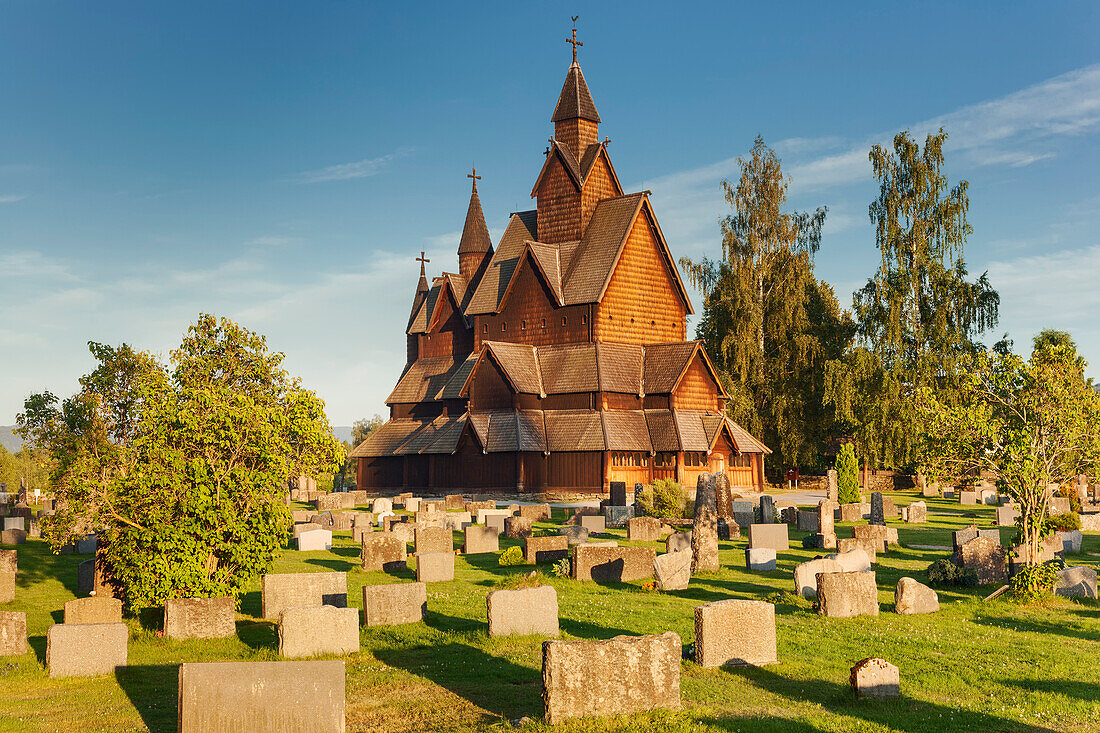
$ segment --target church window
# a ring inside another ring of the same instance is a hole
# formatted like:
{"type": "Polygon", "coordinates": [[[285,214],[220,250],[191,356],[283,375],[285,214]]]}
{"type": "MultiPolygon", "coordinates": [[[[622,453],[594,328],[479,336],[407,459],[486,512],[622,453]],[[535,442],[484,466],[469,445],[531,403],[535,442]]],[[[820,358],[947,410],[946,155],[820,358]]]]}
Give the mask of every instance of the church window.
{"type": "Polygon", "coordinates": [[[587,317],[586,315],[582,315],[581,318],[581,324],[583,325],[587,323],[587,317]]]}
{"type": "Polygon", "coordinates": [[[546,326],[546,320],[547,319],[543,318],[541,320],[541,328],[545,328],[546,326]]]}
{"type": "Polygon", "coordinates": [[[526,318],[521,321],[521,330],[526,330],[527,324],[526,318]]]}
{"type": "Polygon", "coordinates": [[[482,333],[484,334],[488,332],[488,324],[483,324],[482,327],[482,333]]]}
{"type": "Polygon", "coordinates": [[[670,468],[675,467],[675,453],[667,452],[660,452],[656,454],[655,461],[655,466],[659,468],[670,468]]]}
{"type": "Polygon", "coordinates": [[[506,331],[506,322],[502,321],[501,324],[501,330],[502,332],[506,331]]]}
{"type": "Polygon", "coordinates": [[[561,320],[561,324],[563,327],[567,325],[567,318],[563,316],[561,320]]]}

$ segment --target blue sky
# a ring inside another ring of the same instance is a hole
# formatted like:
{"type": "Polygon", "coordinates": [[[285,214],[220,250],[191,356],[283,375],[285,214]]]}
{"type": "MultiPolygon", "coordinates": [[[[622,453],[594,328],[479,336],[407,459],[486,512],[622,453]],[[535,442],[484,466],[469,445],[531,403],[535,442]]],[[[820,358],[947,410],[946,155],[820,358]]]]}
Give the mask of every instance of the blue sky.
{"type": "Polygon", "coordinates": [[[794,208],[830,207],[817,268],[845,303],[880,263],[866,209],[876,190],[866,156],[869,146],[907,128],[922,136],[942,125],[949,133],[947,174],[970,182],[972,234],[965,253],[972,273],[987,271],[1002,297],[1001,324],[989,342],[1008,331],[1020,350],[1044,326],[1069,330],[1100,375],[1100,236],[1100,7],[1094,3],[715,4],[505,3],[98,3],[7,0],[0,6],[0,424],[12,423],[27,394],[44,388],[67,396],[91,365],[85,341],[125,342],[166,355],[200,311],[227,315],[266,335],[290,368],[325,399],[334,425],[379,412],[404,362],[404,327],[417,274],[416,253],[427,249],[432,273],[457,268],[455,250],[468,200],[468,169],[476,164],[489,227],[497,237],[510,212],[532,207],[528,193],[540,166],[554,104],[569,62],[569,14],[579,14],[580,57],[620,179],[629,190],[647,188],[675,256],[717,253],[724,204],[719,187],[759,133],[784,158],[794,208]]]}

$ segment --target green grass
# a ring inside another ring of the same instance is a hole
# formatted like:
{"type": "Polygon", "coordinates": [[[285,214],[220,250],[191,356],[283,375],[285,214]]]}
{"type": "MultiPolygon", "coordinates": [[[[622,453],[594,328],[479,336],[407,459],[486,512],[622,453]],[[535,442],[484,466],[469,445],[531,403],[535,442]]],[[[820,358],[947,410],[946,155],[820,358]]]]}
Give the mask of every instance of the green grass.
{"type": "MultiPolygon", "coordinates": [[[[876,566],[881,614],[877,618],[831,619],[818,617],[807,602],[792,596],[792,568],[816,553],[800,548],[801,533],[791,530],[792,550],[781,554],[776,572],[750,573],[743,569],[745,541],[721,542],[722,572],[696,575],[687,591],[667,593],[643,592],[640,583],[599,585],[549,577],[558,590],[562,638],[599,639],[621,634],[678,633],[686,649],[693,641],[693,607],[729,597],[767,599],[776,603],[779,664],[761,669],[702,669],[686,659],[681,666],[682,711],[576,722],[554,728],[569,731],[641,730],[786,731],[1079,731],[1100,730],[1100,604],[1058,598],[1023,608],[1008,600],[980,601],[992,588],[940,592],[940,614],[902,617],[892,613],[894,586],[904,574],[924,581],[923,569],[946,553],[901,547],[880,555],[876,566]],[[896,701],[857,701],[846,684],[850,665],[866,656],[881,656],[901,667],[903,697],[896,701]]],[[[499,567],[495,555],[456,558],[456,581],[430,585],[427,623],[361,630],[361,652],[346,658],[348,730],[511,730],[509,720],[527,716],[533,720],[524,730],[541,730],[541,639],[533,638],[488,639],[484,596],[509,575],[530,572],[531,566],[499,567]]],[[[243,596],[237,639],[177,642],[157,637],[155,613],[130,620],[129,666],[112,677],[49,681],[43,664],[46,628],[59,620],[63,602],[75,597],[76,565],[87,556],[52,556],[39,540],[20,546],[17,600],[0,608],[27,611],[32,654],[0,660],[0,730],[175,730],[177,664],[188,661],[277,659],[274,624],[260,619],[258,583],[243,596]]],[[[348,571],[349,605],[361,606],[363,584],[407,581],[415,574],[361,573],[350,533],[339,533],[332,552],[284,553],[274,572],[348,571]]],[[[931,499],[929,525],[898,525],[902,544],[951,545],[950,531],[974,522],[989,527],[994,510],[931,499]]],[[[1098,565],[1100,535],[1091,534],[1073,564],[1098,565]]],[[[896,494],[899,505],[914,500],[913,494],[896,494]]],[[[608,532],[624,544],[657,544],[626,542],[621,531],[608,532]]],[[[517,543],[501,538],[501,549],[517,543]]]]}

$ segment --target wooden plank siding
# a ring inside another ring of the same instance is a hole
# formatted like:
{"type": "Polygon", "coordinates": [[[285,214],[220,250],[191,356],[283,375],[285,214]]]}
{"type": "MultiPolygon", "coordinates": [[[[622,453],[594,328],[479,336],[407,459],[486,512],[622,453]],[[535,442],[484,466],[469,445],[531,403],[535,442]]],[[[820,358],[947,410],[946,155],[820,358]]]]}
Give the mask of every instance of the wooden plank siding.
{"type": "Polygon", "coordinates": [[[722,406],[718,398],[719,388],[703,361],[703,357],[698,352],[691,362],[672,396],[672,404],[674,408],[694,410],[722,410],[722,406]]]}
{"type": "Polygon", "coordinates": [[[537,275],[529,258],[525,258],[513,276],[514,281],[498,314],[479,315],[474,318],[474,344],[479,350],[484,341],[502,341],[540,346],[554,344],[586,342],[590,340],[589,305],[581,305],[557,307],[541,276],[537,275]]]}
{"type": "Polygon", "coordinates": [[[585,180],[581,194],[581,209],[582,227],[587,228],[597,204],[603,199],[619,196],[623,193],[616,183],[609,166],[603,154],[600,154],[585,180]]]}
{"type": "Polygon", "coordinates": [[[550,244],[580,240],[582,236],[581,221],[581,194],[566,170],[560,158],[553,152],[550,166],[542,180],[536,193],[537,201],[537,229],[539,241],[550,244]]]}
{"type": "Polygon", "coordinates": [[[469,405],[471,411],[478,412],[496,409],[507,409],[513,406],[513,392],[505,377],[495,362],[492,358],[483,358],[481,362],[473,374],[469,387],[469,405]]]}
{"type": "Polygon", "coordinates": [[[439,306],[439,316],[437,324],[426,334],[418,334],[418,358],[452,355],[458,357],[464,357],[473,349],[473,338],[461,314],[455,306],[449,286],[446,290],[448,295],[439,306]]]}
{"type": "Polygon", "coordinates": [[[594,340],[638,344],[662,343],[685,340],[686,335],[686,312],[660,248],[654,229],[645,214],[638,214],[603,297],[597,308],[594,330],[594,340]]]}

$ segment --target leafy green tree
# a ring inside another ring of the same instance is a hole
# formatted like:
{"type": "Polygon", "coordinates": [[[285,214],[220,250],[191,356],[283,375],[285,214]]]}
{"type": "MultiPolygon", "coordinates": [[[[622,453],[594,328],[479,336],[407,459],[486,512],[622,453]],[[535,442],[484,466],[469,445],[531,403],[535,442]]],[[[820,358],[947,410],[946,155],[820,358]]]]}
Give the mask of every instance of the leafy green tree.
{"type": "Polygon", "coordinates": [[[280,367],[284,355],[268,351],[264,338],[230,321],[203,314],[187,333],[166,367],[144,352],[89,344],[99,366],[80,381],[81,391],[59,405],[51,393],[31,395],[18,419],[22,436],[49,452],[54,461],[53,484],[63,507],[44,524],[44,535],[56,549],[88,531],[99,532],[108,567],[131,609],[160,604],[169,598],[237,595],[246,583],[270,569],[291,520],[283,501],[289,476],[334,470],[343,457],[325,416],[323,402],[280,367]]]}
{"type": "MultiPolygon", "coordinates": [[[[1036,348],[1028,361],[1012,353],[980,352],[964,359],[960,367],[959,393],[950,401],[941,400],[933,389],[925,388],[920,404],[927,418],[923,442],[923,459],[936,476],[958,476],[986,469],[996,477],[999,488],[1020,503],[1020,533],[1024,550],[1022,559],[1029,565],[1035,565],[1043,535],[1051,530],[1048,522],[1049,486],[1068,482],[1081,473],[1094,473],[1100,459],[1100,399],[1083,374],[1085,364],[1071,344],[1036,339],[1036,348]]],[[[1047,582],[1041,573],[1031,573],[1022,582],[1024,586],[1047,582]]]]}
{"type": "MultiPolygon", "coordinates": [[[[345,455],[350,455],[351,451],[365,440],[379,427],[385,423],[385,418],[378,414],[374,414],[371,418],[364,418],[355,421],[352,426],[352,442],[342,441],[345,451],[345,455]]],[[[350,457],[345,459],[334,481],[335,485],[354,487],[357,483],[358,460],[350,457]]]]}
{"type": "Polygon", "coordinates": [[[703,292],[703,311],[697,330],[730,395],[729,416],[757,435],[775,451],[768,461],[774,466],[817,464],[820,451],[832,431],[831,409],[824,404],[825,363],[842,357],[855,332],[849,315],[842,311],[831,288],[814,277],[812,258],[819,246],[826,210],[820,207],[815,213],[783,212],[789,183],[774,152],[758,136],[749,159],[740,159],[741,175],[736,186],[723,180],[725,198],[734,210],[723,222],[722,258],[679,261],[693,286],[703,292]]]}
{"type": "Polygon", "coordinates": [[[842,504],[858,503],[862,501],[859,489],[858,476],[858,467],[854,447],[851,443],[847,442],[841,445],[835,460],[835,468],[837,472],[838,488],[838,502],[842,504]]]}
{"type": "Polygon", "coordinates": [[[963,257],[964,242],[972,230],[967,219],[968,206],[967,181],[951,187],[944,172],[943,146],[948,135],[943,130],[928,136],[923,148],[904,131],[895,136],[892,150],[875,145],[868,155],[881,192],[868,208],[883,262],[876,273],[854,298],[860,344],[843,366],[830,373],[829,400],[850,425],[861,449],[875,464],[899,467],[913,465],[920,428],[914,395],[929,388],[945,401],[955,387],[949,376],[957,373],[956,366],[978,348],[974,339],[997,324],[999,297],[984,274],[971,283],[963,257]]]}

